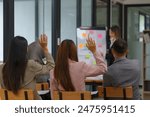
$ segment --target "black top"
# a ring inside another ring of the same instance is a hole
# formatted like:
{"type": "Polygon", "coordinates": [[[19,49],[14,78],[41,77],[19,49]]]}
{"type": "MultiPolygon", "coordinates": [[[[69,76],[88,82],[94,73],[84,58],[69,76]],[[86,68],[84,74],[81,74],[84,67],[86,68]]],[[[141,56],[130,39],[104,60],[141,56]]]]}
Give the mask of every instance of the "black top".
{"type": "Polygon", "coordinates": [[[113,56],[112,51],[111,52],[112,45],[111,48],[107,51],[106,55],[107,65],[110,66],[112,65],[115,59],[113,56]]]}

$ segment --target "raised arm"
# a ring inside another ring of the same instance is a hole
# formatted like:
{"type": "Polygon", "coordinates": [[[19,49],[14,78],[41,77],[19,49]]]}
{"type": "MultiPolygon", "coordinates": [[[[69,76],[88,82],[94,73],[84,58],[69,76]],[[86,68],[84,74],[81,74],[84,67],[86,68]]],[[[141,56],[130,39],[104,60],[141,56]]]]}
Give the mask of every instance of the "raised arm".
{"type": "Polygon", "coordinates": [[[39,39],[39,43],[41,46],[45,54],[46,60],[47,61],[45,65],[42,65],[37,62],[34,61],[33,66],[34,68],[33,69],[35,72],[35,74],[45,74],[49,73],[50,70],[53,69],[55,64],[54,63],[53,57],[51,56],[48,50],[47,43],[48,39],[47,41],[47,37],[44,33],[43,35],[41,35],[39,39]]]}
{"type": "Polygon", "coordinates": [[[101,52],[98,53],[96,50],[96,46],[95,42],[92,38],[88,38],[87,40],[87,44],[86,45],[88,49],[92,52],[94,57],[96,61],[96,65],[91,65],[84,63],[83,66],[83,71],[85,75],[85,77],[89,77],[92,76],[90,77],[100,75],[105,73],[107,69],[107,65],[105,63],[104,58],[101,52]]]}

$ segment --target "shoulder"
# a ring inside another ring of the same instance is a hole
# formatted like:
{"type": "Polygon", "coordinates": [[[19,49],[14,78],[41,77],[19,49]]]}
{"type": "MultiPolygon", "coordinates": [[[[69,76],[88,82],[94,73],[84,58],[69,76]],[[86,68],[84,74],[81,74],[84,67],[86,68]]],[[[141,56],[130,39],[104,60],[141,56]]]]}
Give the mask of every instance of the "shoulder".
{"type": "Polygon", "coordinates": [[[116,70],[121,68],[119,68],[120,66],[120,64],[118,63],[113,63],[112,65],[108,66],[107,71],[106,73],[110,75],[113,75],[117,73],[118,71],[116,70]]]}
{"type": "Polygon", "coordinates": [[[133,67],[135,70],[140,71],[140,65],[138,60],[134,59],[133,60],[129,60],[130,62],[128,63],[132,66],[130,67],[133,67]]]}
{"type": "Polygon", "coordinates": [[[116,69],[117,65],[117,64],[114,63],[108,67],[108,71],[113,71],[115,67],[116,69]]]}
{"type": "Polygon", "coordinates": [[[139,61],[135,59],[131,60],[128,60],[131,62],[135,65],[139,65],[139,61]]]}
{"type": "Polygon", "coordinates": [[[74,66],[82,67],[82,66],[86,64],[86,63],[82,61],[78,62],[70,60],[69,61],[69,65],[74,66]]]}

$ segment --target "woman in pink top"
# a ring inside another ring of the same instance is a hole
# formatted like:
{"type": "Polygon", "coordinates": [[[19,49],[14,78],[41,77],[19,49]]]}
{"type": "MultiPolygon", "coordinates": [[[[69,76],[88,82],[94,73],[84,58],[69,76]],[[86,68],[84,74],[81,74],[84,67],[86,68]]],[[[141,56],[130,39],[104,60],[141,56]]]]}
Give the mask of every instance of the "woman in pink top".
{"type": "Polygon", "coordinates": [[[77,52],[77,48],[73,41],[71,40],[64,40],[60,45],[58,49],[56,60],[55,67],[54,69],[50,71],[50,78],[51,78],[50,82],[51,96],[53,100],[53,91],[57,90],[74,91],[80,91],[85,90],[85,81],[84,81],[86,77],[90,77],[100,75],[106,72],[106,65],[103,58],[102,53],[98,53],[96,50],[96,48],[95,41],[90,38],[89,38],[86,45],[88,49],[92,52],[94,57],[96,61],[96,65],[91,65],[87,64],[84,62],[78,62],[77,52]]]}

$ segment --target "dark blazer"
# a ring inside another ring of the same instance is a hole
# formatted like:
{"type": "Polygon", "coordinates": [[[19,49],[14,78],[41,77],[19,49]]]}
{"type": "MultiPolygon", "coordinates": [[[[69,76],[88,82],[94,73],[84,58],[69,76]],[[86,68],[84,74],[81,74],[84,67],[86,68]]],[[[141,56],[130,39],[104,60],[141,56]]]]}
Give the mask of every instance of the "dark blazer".
{"type": "Polygon", "coordinates": [[[123,86],[121,87],[129,86],[133,86],[133,99],[140,99],[139,87],[140,77],[140,67],[137,60],[130,60],[124,57],[125,58],[122,58],[115,60],[113,64],[112,65],[108,67],[108,71],[104,74],[104,87],[107,86],[123,86]]]}
{"type": "Polygon", "coordinates": [[[113,64],[114,60],[115,60],[111,51],[111,47],[107,52],[106,54],[107,66],[109,66],[113,64]]]}

